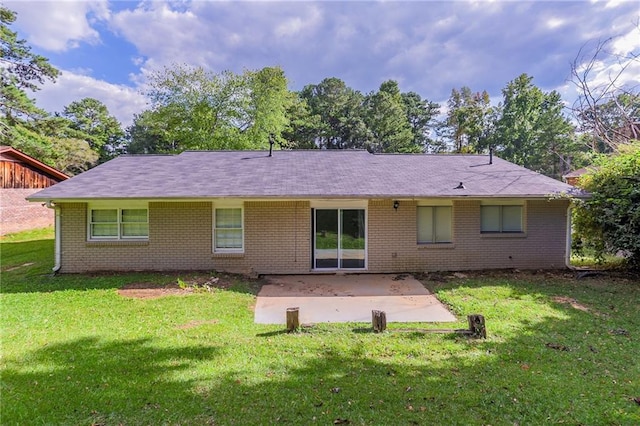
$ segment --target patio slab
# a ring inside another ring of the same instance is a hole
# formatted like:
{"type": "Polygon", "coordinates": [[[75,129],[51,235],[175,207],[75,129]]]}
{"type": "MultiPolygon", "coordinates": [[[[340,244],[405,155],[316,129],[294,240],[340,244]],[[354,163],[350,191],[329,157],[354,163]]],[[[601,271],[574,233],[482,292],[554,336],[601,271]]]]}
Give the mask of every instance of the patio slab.
{"type": "Polygon", "coordinates": [[[410,275],[386,274],[355,274],[353,275],[305,275],[271,276],[266,277],[268,283],[263,286],[258,295],[255,310],[255,322],[263,324],[286,324],[286,308],[299,307],[299,319],[302,324],[349,322],[371,322],[371,310],[385,310],[387,322],[453,322],[457,320],[451,312],[417,280],[410,275]]]}

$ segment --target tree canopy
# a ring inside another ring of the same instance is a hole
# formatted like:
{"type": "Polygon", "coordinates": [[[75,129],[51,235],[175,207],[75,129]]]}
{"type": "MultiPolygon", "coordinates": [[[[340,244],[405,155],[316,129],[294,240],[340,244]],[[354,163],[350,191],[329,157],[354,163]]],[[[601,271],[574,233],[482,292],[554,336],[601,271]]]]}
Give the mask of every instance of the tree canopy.
{"type": "Polygon", "coordinates": [[[216,74],[199,67],[176,65],[154,74],[150,80],[150,88],[146,93],[151,105],[150,109],[136,116],[128,133],[131,139],[128,152],[171,152],[189,149],[263,149],[268,147],[271,139],[280,142],[284,141],[282,134],[289,126],[288,111],[294,102],[295,96],[287,89],[287,81],[283,71],[277,67],[269,67],[256,71],[248,71],[238,74],[228,71],[216,74]]]}
{"type": "Polygon", "coordinates": [[[64,108],[62,115],[70,121],[70,127],[79,132],[79,134],[88,144],[90,148],[98,154],[101,163],[115,156],[119,151],[123,142],[124,134],[120,124],[116,118],[110,115],[107,107],[101,102],[93,98],[85,98],[78,101],[73,102],[64,108]]]}
{"type": "Polygon", "coordinates": [[[0,111],[0,143],[13,146],[37,157],[45,157],[49,155],[51,148],[44,137],[38,134],[32,122],[47,115],[44,111],[37,107],[34,100],[29,97],[27,91],[32,92],[38,90],[41,84],[48,80],[54,81],[59,74],[58,70],[49,64],[47,59],[39,55],[34,54],[24,40],[18,39],[17,33],[11,30],[8,26],[14,23],[17,17],[16,13],[0,5],[0,48],[2,53],[0,57],[0,111]]]}
{"type": "Polygon", "coordinates": [[[495,124],[495,131],[491,139],[491,143],[496,149],[498,155],[507,160],[547,175],[559,178],[563,174],[569,170],[565,156],[570,155],[573,135],[573,127],[569,121],[563,114],[563,104],[559,93],[555,91],[545,93],[532,83],[533,78],[524,73],[506,85],[503,91],[503,102],[499,109],[498,118],[495,124]]]}

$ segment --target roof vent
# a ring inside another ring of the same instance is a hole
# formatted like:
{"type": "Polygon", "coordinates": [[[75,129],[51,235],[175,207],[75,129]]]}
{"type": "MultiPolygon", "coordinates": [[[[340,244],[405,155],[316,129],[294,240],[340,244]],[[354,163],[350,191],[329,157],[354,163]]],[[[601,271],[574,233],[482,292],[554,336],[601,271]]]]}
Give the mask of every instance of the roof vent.
{"type": "Polygon", "coordinates": [[[490,147],[489,152],[489,164],[493,164],[493,147],[490,147]]]}
{"type": "Polygon", "coordinates": [[[465,187],[463,183],[464,182],[460,182],[458,186],[453,189],[465,189],[465,187]]]}
{"type": "Polygon", "coordinates": [[[274,135],[270,134],[269,139],[269,146],[270,144],[269,151],[269,157],[272,157],[273,145],[274,145],[273,136],[274,135]]]}

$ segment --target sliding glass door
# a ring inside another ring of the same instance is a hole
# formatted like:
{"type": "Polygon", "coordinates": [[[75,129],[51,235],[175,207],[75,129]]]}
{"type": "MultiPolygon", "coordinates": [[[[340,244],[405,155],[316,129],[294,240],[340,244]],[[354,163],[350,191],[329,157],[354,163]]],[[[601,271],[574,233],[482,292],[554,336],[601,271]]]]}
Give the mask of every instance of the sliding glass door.
{"type": "Polygon", "coordinates": [[[313,265],[315,269],[365,269],[366,265],[366,213],[364,209],[314,209],[314,254],[313,265]]]}

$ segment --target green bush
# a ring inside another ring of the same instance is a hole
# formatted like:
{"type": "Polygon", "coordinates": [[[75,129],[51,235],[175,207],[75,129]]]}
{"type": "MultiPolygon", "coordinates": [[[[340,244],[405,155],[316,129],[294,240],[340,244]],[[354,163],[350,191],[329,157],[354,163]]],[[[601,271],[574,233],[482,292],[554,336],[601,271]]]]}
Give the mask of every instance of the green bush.
{"type": "Polygon", "coordinates": [[[594,250],[597,259],[601,259],[607,254],[622,254],[627,260],[627,265],[632,268],[640,268],[640,141],[635,141],[621,149],[619,153],[600,158],[592,172],[583,176],[578,185],[592,194],[589,199],[578,201],[574,213],[575,247],[584,250],[594,250]]]}

